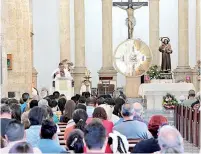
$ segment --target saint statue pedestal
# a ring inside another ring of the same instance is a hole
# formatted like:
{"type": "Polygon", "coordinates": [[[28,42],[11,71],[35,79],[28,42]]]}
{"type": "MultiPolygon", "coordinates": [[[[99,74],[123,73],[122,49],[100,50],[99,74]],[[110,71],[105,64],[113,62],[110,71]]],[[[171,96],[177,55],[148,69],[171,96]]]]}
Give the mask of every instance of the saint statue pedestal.
{"type": "Polygon", "coordinates": [[[126,89],[125,87],[126,92],[126,96],[129,98],[134,98],[139,97],[138,92],[139,88],[141,84],[141,77],[126,77],[126,89]]]}

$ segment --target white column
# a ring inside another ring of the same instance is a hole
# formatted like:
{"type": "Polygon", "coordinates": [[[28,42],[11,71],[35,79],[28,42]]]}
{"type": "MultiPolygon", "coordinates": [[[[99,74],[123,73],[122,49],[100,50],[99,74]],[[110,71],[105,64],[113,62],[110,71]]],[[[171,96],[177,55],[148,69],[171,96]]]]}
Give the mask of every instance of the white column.
{"type": "Polygon", "coordinates": [[[86,67],[85,66],[85,13],[84,0],[74,0],[74,15],[75,33],[75,64],[74,73],[75,89],[75,93],[79,93],[81,87],[81,83],[84,79],[85,71],[86,67]]]}
{"type": "Polygon", "coordinates": [[[60,17],[59,15],[60,23],[60,61],[65,60],[63,59],[68,59],[70,62],[70,0],[60,0],[60,5],[59,9],[60,15],[59,13],[60,17]]]}
{"type": "Polygon", "coordinates": [[[200,25],[201,27],[200,20],[200,0],[196,0],[196,61],[200,60],[201,59],[200,56],[200,25]]]}
{"type": "Polygon", "coordinates": [[[159,36],[160,38],[159,33],[159,0],[149,0],[149,45],[151,50],[153,54],[153,64],[157,65],[161,65],[160,62],[160,52],[158,51],[159,47],[159,36]]]}
{"type": "Polygon", "coordinates": [[[113,79],[114,80],[109,83],[116,85],[116,79],[117,73],[113,66],[113,52],[112,43],[113,45],[112,36],[112,7],[113,5],[112,0],[102,0],[102,66],[99,72],[98,72],[100,77],[112,77],[113,79]]]}
{"type": "Polygon", "coordinates": [[[188,52],[189,48],[189,42],[188,25],[188,0],[178,0],[178,18],[179,16],[178,22],[179,20],[178,27],[178,42],[179,46],[178,63],[178,67],[187,68],[185,67],[189,68],[189,56],[188,52]]]}

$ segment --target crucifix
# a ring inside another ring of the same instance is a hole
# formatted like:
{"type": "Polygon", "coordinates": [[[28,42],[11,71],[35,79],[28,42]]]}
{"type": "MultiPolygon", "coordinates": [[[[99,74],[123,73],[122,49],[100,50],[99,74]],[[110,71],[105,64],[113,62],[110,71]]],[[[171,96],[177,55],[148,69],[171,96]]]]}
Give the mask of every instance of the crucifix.
{"type": "Polygon", "coordinates": [[[139,2],[140,1],[138,0],[138,2],[134,2],[132,0],[128,0],[128,2],[113,2],[113,6],[116,6],[120,8],[121,9],[125,10],[127,12],[128,18],[126,20],[126,24],[128,27],[128,39],[132,39],[133,37],[134,26],[136,25],[136,21],[134,15],[134,11],[137,9],[141,8],[143,6],[148,6],[148,2],[139,2]]]}

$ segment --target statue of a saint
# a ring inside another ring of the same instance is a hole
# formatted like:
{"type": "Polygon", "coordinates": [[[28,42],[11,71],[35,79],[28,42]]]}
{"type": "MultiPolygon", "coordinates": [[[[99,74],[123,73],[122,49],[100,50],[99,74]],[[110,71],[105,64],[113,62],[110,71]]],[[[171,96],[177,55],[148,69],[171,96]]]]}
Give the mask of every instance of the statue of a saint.
{"type": "Polygon", "coordinates": [[[170,42],[170,39],[167,37],[163,37],[161,38],[160,39],[160,40],[162,43],[160,47],[159,46],[159,51],[162,52],[162,59],[161,70],[164,72],[170,72],[171,70],[171,59],[170,54],[173,52],[171,46],[169,42],[170,42]]]}
{"type": "Polygon", "coordinates": [[[134,26],[136,25],[136,21],[134,15],[134,11],[137,9],[141,8],[143,5],[138,6],[134,6],[131,2],[128,6],[129,7],[125,7],[115,4],[115,5],[122,9],[127,11],[128,18],[126,20],[126,24],[128,27],[128,39],[132,39],[133,37],[134,26]]]}

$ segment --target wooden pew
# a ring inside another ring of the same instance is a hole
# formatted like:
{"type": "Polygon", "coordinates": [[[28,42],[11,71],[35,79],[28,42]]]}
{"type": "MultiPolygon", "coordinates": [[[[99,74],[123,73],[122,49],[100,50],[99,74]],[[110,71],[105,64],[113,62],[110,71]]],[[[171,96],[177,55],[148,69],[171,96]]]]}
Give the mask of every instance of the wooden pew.
{"type": "Polygon", "coordinates": [[[129,151],[132,152],[134,148],[135,145],[143,139],[128,139],[129,147],[129,151]]]}

